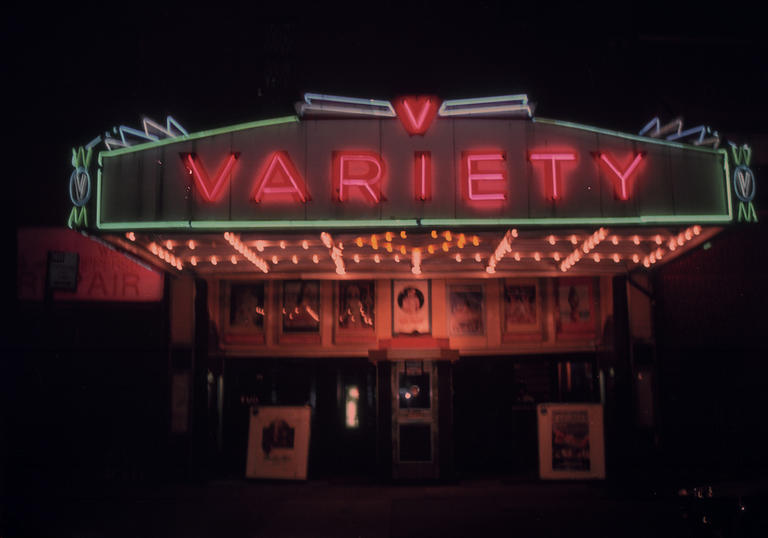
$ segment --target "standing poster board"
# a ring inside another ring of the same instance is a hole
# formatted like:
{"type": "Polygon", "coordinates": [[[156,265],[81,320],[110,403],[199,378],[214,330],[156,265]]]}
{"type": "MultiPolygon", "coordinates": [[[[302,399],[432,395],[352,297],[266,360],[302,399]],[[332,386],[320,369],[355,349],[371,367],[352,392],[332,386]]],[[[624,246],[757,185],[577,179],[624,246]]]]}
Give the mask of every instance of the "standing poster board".
{"type": "Polygon", "coordinates": [[[540,479],[605,479],[605,463],[603,417],[603,408],[601,404],[585,403],[546,403],[537,405],[540,479]]]}
{"type": "Polygon", "coordinates": [[[251,413],[250,418],[246,467],[246,477],[251,478],[284,479],[303,480],[307,479],[307,472],[310,426],[310,407],[269,406],[256,408],[255,413],[251,413]]]}

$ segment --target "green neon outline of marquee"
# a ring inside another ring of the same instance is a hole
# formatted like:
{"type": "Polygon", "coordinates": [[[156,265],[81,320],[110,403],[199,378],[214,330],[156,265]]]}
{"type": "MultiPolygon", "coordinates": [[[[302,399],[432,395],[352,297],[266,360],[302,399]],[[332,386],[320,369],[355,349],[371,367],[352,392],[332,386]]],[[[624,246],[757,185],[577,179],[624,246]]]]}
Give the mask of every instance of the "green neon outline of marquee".
{"type": "Polygon", "coordinates": [[[699,151],[712,154],[719,154],[723,157],[724,177],[724,188],[727,198],[728,214],[638,216],[634,217],[566,218],[494,219],[463,218],[453,219],[412,219],[306,220],[222,221],[218,220],[204,221],[146,221],[103,223],[101,217],[102,158],[116,156],[171,144],[254,128],[300,122],[298,116],[287,116],[277,118],[246,123],[138,145],[99,153],[98,159],[96,228],[103,230],[181,230],[212,231],[226,229],[284,229],[288,227],[296,229],[309,229],[324,227],[333,229],[354,228],[409,227],[432,226],[548,226],[662,224],[689,223],[728,223],[733,221],[732,199],[728,181],[730,174],[727,150],[692,146],[564,121],[539,118],[533,122],[572,128],[637,141],[681,149],[699,151]]]}

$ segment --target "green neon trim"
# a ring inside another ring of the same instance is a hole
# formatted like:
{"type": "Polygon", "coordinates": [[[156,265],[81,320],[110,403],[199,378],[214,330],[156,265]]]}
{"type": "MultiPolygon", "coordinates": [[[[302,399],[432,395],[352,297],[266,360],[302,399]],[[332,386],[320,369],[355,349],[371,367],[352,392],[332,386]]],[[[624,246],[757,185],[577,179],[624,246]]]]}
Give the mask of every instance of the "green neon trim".
{"type": "Polygon", "coordinates": [[[109,151],[103,151],[99,153],[99,165],[102,166],[102,156],[107,157],[111,157],[159,147],[181,142],[193,140],[255,128],[291,123],[299,123],[299,118],[294,115],[264,120],[260,120],[221,128],[204,131],[174,138],[169,138],[156,141],[139,144],[125,148],[121,148],[109,151]]]}
{"type": "Polygon", "coordinates": [[[738,222],[753,222],[758,223],[758,218],[752,201],[746,204],[740,201],[738,211],[738,222]]]}
{"type": "Polygon", "coordinates": [[[195,230],[250,229],[273,229],[277,230],[331,228],[337,229],[346,228],[424,227],[437,226],[441,227],[454,226],[551,226],[598,225],[647,225],[667,223],[726,223],[732,220],[729,215],[707,214],[703,215],[674,215],[631,217],[575,218],[504,219],[421,219],[420,223],[415,219],[389,220],[320,220],[298,221],[293,220],[251,221],[146,221],[98,223],[97,227],[104,230],[154,230],[158,229],[177,230],[195,230]]]}
{"type": "Polygon", "coordinates": [[[726,149],[722,149],[718,151],[723,156],[724,178],[724,187],[726,194],[729,219],[732,223],[734,217],[733,214],[733,203],[731,191],[730,180],[730,173],[728,153],[726,149]]]}
{"type": "Polygon", "coordinates": [[[540,123],[571,128],[603,134],[640,142],[649,143],[688,150],[693,150],[712,154],[721,152],[716,149],[688,145],[680,143],[635,135],[607,129],[584,125],[572,122],[535,117],[531,120],[536,123],[540,123]]]}
{"type": "MultiPolygon", "coordinates": [[[[98,167],[97,172],[96,199],[96,227],[100,229],[101,221],[101,195],[102,173],[102,169],[98,167]]],[[[99,159],[100,161],[100,154],[99,159]]]]}

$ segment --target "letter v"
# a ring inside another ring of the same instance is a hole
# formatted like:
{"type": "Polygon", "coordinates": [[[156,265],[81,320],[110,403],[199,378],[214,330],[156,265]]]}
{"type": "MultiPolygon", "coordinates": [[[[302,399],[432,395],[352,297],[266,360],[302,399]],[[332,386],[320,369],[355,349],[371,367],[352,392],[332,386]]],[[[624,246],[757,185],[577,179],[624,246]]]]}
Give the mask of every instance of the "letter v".
{"type": "Polygon", "coordinates": [[[182,154],[182,159],[188,171],[194,178],[200,194],[206,202],[212,203],[218,201],[222,196],[227,179],[234,166],[235,162],[239,157],[240,152],[232,152],[224,161],[211,182],[205,167],[194,153],[182,154]]]}

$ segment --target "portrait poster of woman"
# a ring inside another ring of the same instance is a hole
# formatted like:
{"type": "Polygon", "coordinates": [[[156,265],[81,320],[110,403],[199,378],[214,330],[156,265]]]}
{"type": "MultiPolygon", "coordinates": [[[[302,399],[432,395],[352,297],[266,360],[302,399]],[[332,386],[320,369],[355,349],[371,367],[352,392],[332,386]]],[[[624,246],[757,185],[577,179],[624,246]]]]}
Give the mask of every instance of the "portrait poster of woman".
{"type": "Polygon", "coordinates": [[[221,337],[224,344],[259,344],[264,342],[265,312],[265,283],[228,281],[221,283],[220,291],[222,331],[221,337]]]}
{"type": "Polygon", "coordinates": [[[484,298],[483,285],[448,285],[448,319],[449,335],[454,336],[478,336],[484,334],[484,298]]]}
{"type": "Polygon", "coordinates": [[[594,281],[590,278],[572,278],[570,279],[556,279],[557,324],[559,333],[595,334],[595,310],[594,281]]]}
{"type": "Polygon", "coordinates": [[[503,305],[504,311],[504,333],[530,333],[540,331],[541,327],[541,297],[539,285],[537,280],[516,280],[506,279],[504,283],[503,305]]]}
{"type": "Polygon", "coordinates": [[[283,321],[282,328],[284,333],[319,333],[320,322],[319,318],[320,304],[319,281],[297,280],[283,281],[283,300],[282,315],[283,321]]]}
{"type": "Polygon", "coordinates": [[[338,329],[345,331],[363,331],[372,332],[375,327],[375,280],[350,280],[348,281],[339,281],[338,294],[338,312],[337,321],[338,329]]]}
{"type": "Polygon", "coordinates": [[[431,334],[431,308],[430,281],[393,281],[392,311],[393,315],[393,334],[431,334]]]}

